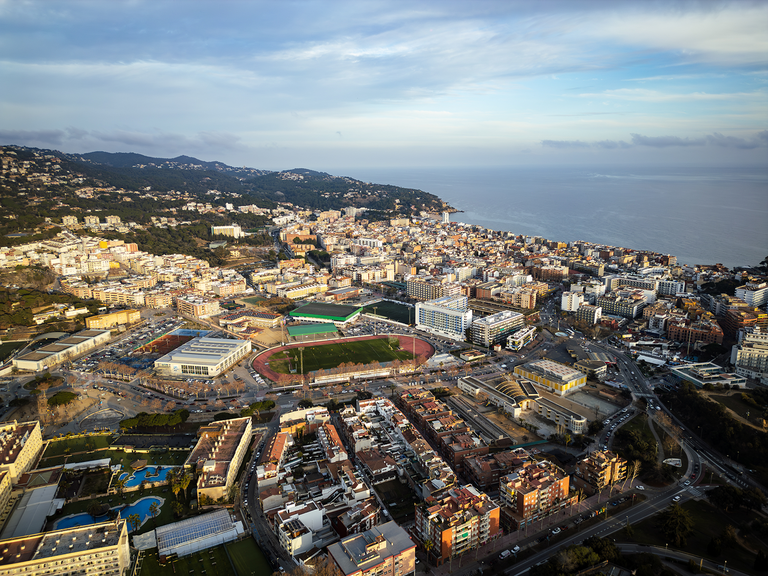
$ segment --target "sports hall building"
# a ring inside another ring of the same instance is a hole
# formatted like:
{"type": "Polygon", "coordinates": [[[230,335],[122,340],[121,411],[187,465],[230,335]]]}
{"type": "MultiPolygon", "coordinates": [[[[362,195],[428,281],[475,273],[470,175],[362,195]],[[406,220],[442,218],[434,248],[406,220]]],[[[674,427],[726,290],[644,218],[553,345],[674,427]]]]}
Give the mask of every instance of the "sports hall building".
{"type": "Polygon", "coordinates": [[[207,338],[202,337],[193,339],[155,361],[154,368],[160,375],[175,377],[214,377],[218,376],[250,354],[252,348],[250,340],[242,340],[207,338]]]}
{"type": "Polygon", "coordinates": [[[362,312],[363,307],[323,303],[312,302],[290,312],[289,315],[292,319],[305,322],[324,323],[332,322],[337,326],[344,326],[356,320],[362,312]]]}

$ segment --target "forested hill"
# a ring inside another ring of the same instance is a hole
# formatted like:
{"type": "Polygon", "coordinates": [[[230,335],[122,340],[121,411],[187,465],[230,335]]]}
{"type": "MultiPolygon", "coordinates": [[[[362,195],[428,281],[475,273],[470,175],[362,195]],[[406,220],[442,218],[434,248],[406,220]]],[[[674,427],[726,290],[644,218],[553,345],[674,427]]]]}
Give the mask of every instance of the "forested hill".
{"type": "Polygon", "coordinates": [[[368,183],[347,177],[341,177],[305,169],[277,172],[245,167],[232,167],[220,162],[210,162],[187,156],[180,156],[171,159],[155,158],[133,153],[94,152],[86,154],[65,154],[58,151],[12,146],[0,146],[3,172],[0,176],[0,195],[7,196],[22,190],[34,190],[39,198],[47,193],[55,196],[89,186],[116,191],[136,191],[160,198],[167,193],[196,197],[201,201],[218,203],[255,204],[265,207],[274,206],[276,202],[287,202],[303,208],[319,210],[340,209],[348,206],[363,207],[383,215],[409,215],[423,211],[437,212],[450,208],[436,196],[420,190],[368,183]]]}
{"type": "Polygon", "coordinates": [[[162,192],[174,190],[200,194],[213,189],[226,193],[246,194],[254,200],[273,202],[288,202],[311,209],[338,209],[348,206],[363,207],[379,211],[392,211],[409,214],[423,210],[440,211],[448,207],[436,196],[419,190],[387,185],[367,183],[352,178],[335,176],[326,173],[301,168],[278,172],[245,167],[233,167],[217,161],[210,162],[187,156],[169,159],[149,157],[133,153],[94,152],[80,155],[62,155],[68,160],[81,166],[89,175],[113,186],[137,189],[149,188],[162,192]]]}

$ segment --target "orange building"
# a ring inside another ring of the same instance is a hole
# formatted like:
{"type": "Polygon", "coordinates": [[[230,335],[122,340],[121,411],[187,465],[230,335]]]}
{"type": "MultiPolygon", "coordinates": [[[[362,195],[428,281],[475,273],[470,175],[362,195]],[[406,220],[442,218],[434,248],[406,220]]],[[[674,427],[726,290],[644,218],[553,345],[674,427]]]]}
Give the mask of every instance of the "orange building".
{"type": "Polygon", "coordinates": [[[432,562],[439,566],[451,558],[483,545],[498,533],[500,526],[500,508],[490,497],[469,485],[451,489],[438,499],[430,496],[421,504],[416,507],[415,520],[415,531],[422,542],[430,541],[434,544],[428,553],[432,562]]]}

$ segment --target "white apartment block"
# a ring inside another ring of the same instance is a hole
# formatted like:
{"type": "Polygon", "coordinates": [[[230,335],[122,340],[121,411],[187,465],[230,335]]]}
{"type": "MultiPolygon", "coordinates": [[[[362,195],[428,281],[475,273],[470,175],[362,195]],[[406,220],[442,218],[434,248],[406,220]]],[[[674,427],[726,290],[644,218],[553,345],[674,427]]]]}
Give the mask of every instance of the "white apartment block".
{"type": "Polygon", "coordinates": [[[240,226],[236,224],[230,224],[232,225],[216,226],[211,226],[211,236],[224,236],[233,238],[237,239],[243,237],[244,235],[240,226]]]}
{"type": "Polygon", "coordinates": [[[561,310],[569,312],[576,312],[580,306],[584,303],[584,293],[567,292],[563,292],[561,299],[561,310]]]}
{"type": "Polygon", "coordinates": [[[732,347],[731,362],[735,367],[736,373],[742,376],[759,380],[763,385],[768,385],[768,333],[762,331],[757,326],[752,333],[747,333],[738,345],[732,347]]]}
{"type": "Polygon", "coordinates": [[[762,282],[760,283],[748,283],[736,289],[735,293],[735,297],[744,300],[748,305],[758,307],[764,305],[768,300],[768,282],[762,282]]]}
{"type": "Polygon", "coordinates": [[[457,340],[464,340],[466,331],[472,323],[472,312],[468,307],[468,298],[464,296],[448,296],[425,302],[416,303],[416,328],[457,340]]]}

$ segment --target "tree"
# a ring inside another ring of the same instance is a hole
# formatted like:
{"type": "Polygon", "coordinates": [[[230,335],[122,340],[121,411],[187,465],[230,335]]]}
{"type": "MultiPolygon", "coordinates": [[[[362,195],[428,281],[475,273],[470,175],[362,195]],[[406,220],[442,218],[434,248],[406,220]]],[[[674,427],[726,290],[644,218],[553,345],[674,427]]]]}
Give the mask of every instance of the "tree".
{"type": "Polygon", "coordinates": [[[434,547],[434,543],[431,539],[427,539],[423,544],[424,549],[427,553],[427,558],[430,559],[431,557],[431,551],[434,547]]]}
{"type": "Polygon", "coordinates": [[[160,507],[157,501],[153,501],[150,505],[148,510],[150,516],[153,520],[153,522],[156,526],[156,518],[160,513],[160,507]]]}
{"type": "Polygon", "coordinates": [[[315,405],[311,399],[306,399],[306,398],[299,401],[298,406],[301,410],[302,409],[310,408],[315,405]]]}
{"type": "Polygon", "coordinates": [[[141,520],[138,514],[132,514],[128,516],[127,522],[129,526],[133,532],[137,531],[141,524],[141,520]]]}
{"type": "Polygon", "coordinates": [[[179,517],[183,514],[184,507],[181,502],[175,500],[172,504],[172,510],[175,517],[179,517]]]}
{"type": "Polygon", "coordinates": [[[671,504],[661,515],[659,521],[659,527],[666,538],[678,547],[685,546],[687,542],[687,536],[692,532],[693,526],[693,521],[689,512],[676,504],[671,504]]]}

